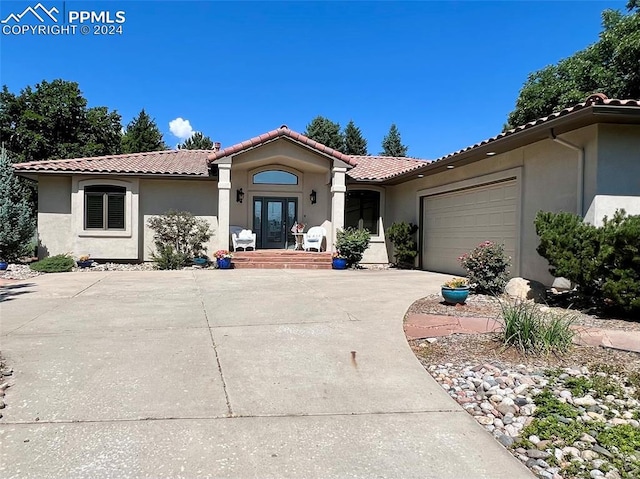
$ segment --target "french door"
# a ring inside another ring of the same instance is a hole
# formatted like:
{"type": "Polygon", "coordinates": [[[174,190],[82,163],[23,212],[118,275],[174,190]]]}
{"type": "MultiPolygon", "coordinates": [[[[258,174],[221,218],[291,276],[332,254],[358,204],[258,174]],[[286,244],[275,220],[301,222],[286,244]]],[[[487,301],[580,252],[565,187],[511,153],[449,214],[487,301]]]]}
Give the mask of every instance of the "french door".
{"type": "Polygon", "coordinates": [[[257,247],[260,249],[286,249],[295,245],[295,239],[291,233],[291,228],[297,219],[297,198],[275,197],[253,197],[253,230],[257,236],[257,247]]]}

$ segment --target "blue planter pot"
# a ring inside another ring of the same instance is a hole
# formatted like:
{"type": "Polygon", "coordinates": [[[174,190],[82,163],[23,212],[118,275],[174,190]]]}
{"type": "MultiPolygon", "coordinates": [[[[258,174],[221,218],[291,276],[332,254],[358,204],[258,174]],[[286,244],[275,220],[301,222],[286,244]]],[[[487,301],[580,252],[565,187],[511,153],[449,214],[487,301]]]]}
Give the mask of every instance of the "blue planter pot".
{"type": "Polygon", "coordinates": [[[198,257],[193,259],[193,263],[196,265],[201,266],[203,267],[207,265],[208,261],[208,259],[206,258],[198,257]]]}
{"type": "Polygon", "coordinates": [[[230,269],[231,267],[231,258],[219,258],[221,259],[217,259],[217,264],[219,269],[230,269]]]}
{"type": "Polygon", "coordinates": [[[93,262],[93,260],[89,260],[85,261],[77,261],[77,264],[79,268],[88,268],[92,266],[93,262]]]}
{"type": "Polygon", "coordinates": [[[1,261],[0,264],[0,271],[3,271],[7,269],[8,267],[8,263],[3,261],[1,261]]]}
{"type": "Polygon", "coordinates": [[[347,268],[347,260],[344,258],[333,258],[332,261],[332,268],[334,269],[343,270],[347,268]]]}
{"type": "Polygon", "coordinates": [[[441,287],[441,293],[446,303],[453,304],[463,304],[466,300],[469,294],[469,287],[461,288],[453,288],[441,287]]]}

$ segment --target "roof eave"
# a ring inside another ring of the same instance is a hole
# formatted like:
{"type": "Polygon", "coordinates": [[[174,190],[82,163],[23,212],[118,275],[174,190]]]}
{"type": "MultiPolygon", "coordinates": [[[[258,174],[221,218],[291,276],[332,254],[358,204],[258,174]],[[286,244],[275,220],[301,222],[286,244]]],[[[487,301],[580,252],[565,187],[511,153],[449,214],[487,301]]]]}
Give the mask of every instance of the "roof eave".
{"type": "Polygon", "coordinates": [[[74,170],[62,171],[41,170],[37,171],[33,170],[22,171],[18,170],[14,170],[17,175],[36,180],[38,175],[67,176],[75,175],[88,176],[98,176],[111,177],[116,176],[139,177],[166,179],[168,178],[183,179],[217,180],[217,176],[196,174],[174,174],[152,173],[122,172],[91,172],[74,170]]]}

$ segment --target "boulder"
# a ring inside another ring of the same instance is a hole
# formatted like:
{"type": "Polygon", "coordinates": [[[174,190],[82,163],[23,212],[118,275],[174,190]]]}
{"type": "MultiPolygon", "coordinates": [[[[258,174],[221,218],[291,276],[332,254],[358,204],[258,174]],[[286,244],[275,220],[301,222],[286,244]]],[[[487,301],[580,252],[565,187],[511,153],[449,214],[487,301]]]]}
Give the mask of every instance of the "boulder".
{"type": "Polygon", "coordinates": [[[533,280],[529,280],[518,277],[516,278],[512,278],[507,284],[505,288],[505,293],[509,295],[510,297],[521,300],[532,300],[536,302],[541,302],[544,300],[546,293],[546,288],[543,284],[533,280]]]}
{"type": "Polygon", "coordinates": [[[567,291],[572,290],[575,286],[575,285],[571,283],[571,281],[566,278],[560,277],[556,277],[553,282],[552,287],[558,291],[567,291]]]}

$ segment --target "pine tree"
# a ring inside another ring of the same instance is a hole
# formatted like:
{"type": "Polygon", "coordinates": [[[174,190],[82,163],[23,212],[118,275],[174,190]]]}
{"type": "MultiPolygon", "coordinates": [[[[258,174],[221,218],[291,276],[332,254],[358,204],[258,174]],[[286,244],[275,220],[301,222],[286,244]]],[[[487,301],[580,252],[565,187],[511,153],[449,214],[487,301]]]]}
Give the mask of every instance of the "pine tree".
{"type": "Polygon", "coordinates": [[[178,149],[201,150],[210,150],[214,148],[214,143],[210,137],[204,135],[200,132],[195,132],[192,136],[183,142],[182,144],[178,145],[178,149]]]}
{"type": "Polygon", "coordinates": [[[316,116],[306,128],[304,135],[324,145],[344,153],[344,137],[340,130],[340,125],[322,116],[316,116]]]}
{"type": "Polygon", "coordinates": [[[122,149],[123,153],[133,153],[165,150],[167,147],[163,140],[163,136],[154,120],[150,118],[143,108],[138,116],[133,119],[128,125],[122,139],[122,149]]]}
{"type": "Polygon", "coordinates": [[[12,164],[3,145],[0,154],[0,222],[3,226],[0,230],[0,259],[7,261],[15,260],[28,253],[29,244],[33,237],[35,230],[35,224],[33,212],[28,198],[29,193],[20,179],[14,175],[12,164]]]}
{"type": "Polygon", "coordinates": [[[382,142],[382,146],[383,150],[380,154],[381,156],[404,157],[407,155],[408,147],[402,144],[400,132],[395,124],[392,124],[390,128],[389,132],[384,138],[382,142]]]}
{"type": "Polygon", "coordinates": [[[362,135],[361,130],[355,125],[352,119],[344,129],[344,153],[348,155],[367,155],[367,141],[362,135]]]}

